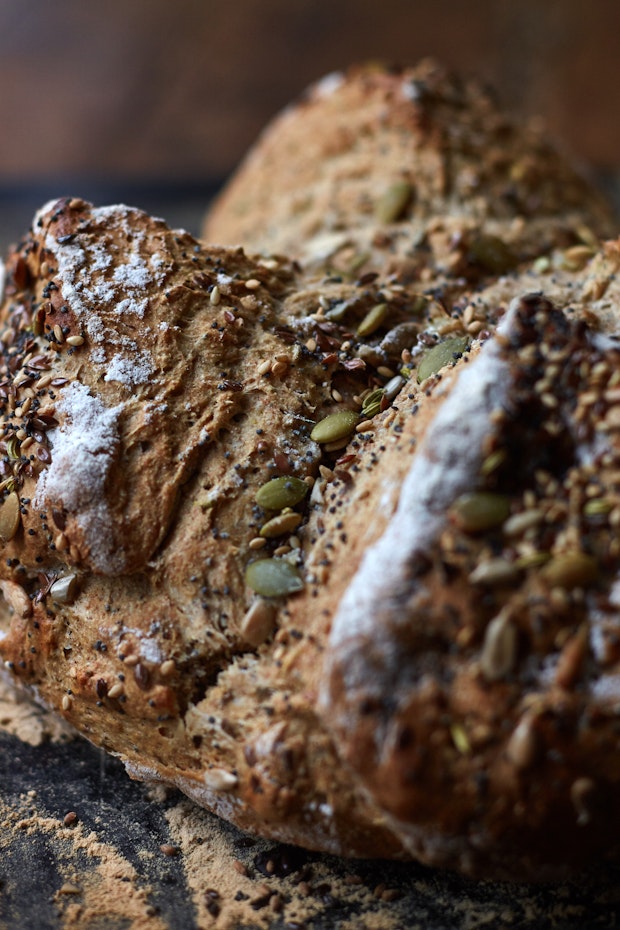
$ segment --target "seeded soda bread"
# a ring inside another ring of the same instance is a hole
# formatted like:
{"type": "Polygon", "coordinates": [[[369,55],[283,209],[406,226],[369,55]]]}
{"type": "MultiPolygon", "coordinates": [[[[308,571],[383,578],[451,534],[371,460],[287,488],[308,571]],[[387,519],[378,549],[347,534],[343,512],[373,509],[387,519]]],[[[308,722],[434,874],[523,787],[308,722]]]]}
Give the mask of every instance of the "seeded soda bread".
{"type": "MultiPolygon", "coordinates": [[[[177,786],[196,801],[249,831],[337,854],[415,859],[485,877],[554,878],[614,850],[620,791],[617,755],[618,673],[616,529],[620,513],[616,465],[618,242],[597,243],[611,223],[598,197],[552,154],[537,209],[523,187],[518,207],[499,206],[501,173],[484,173],[478,201],[466,204],[458,169],[458,195],[436,194],[433,157],[417,185],[424,235],[410,237],[417,219],[409,212],[401,224],[348,212],[350,246],[317,247],[329,227],[297,232],[315,244],[291,246],[292,259],[271,255],[280,245],[247,237],[252,259],[240,248],[205,245],[130,207],[95,207],[75,197],[46,205],[7,262],[0,318],[2,351],[0,495],[0,652],[6,672],[94,742],[121,757],[132,776],[177,786]]],[[[476,108],[475,95],[459,105],[440,74],[434,87],[446,127],[476,108]]],[[[285,184],[275,230],[297,222],[285,184]]],[[[376,80],[398,103],[402,78],[378,71],[376,80]]],[[[495,118],[477,118],[477,132],[495,132],[495,118]]],[[[432,85],[433,65],[414,72],[432,85]]],[[[414,123],[404,120],[403,139],[415,133],[414,123]]]]}
{"type": "Polygon", "coordinates": [[[447,252],[453,273],[483,271],[496,275],[512,268],[517,260],[546,253],[554,245],[562,247],[583,243],[583,237],[612,234],[609,209],[533,120],[527,123],[510,119],[478,81],[460,79],[430,59],[413,68],[358,67],[330,75],[308,89],[301,99],[276,116],[208,212],[203,227],[204,241],[232,245],[265,254],[280,253],[341,272],[357,274],[371,266],[385,267],[388,262],[406,263],[416,270],[426,250],[435,251],[443,237],[461,237],[460,250],[447,252]]]}

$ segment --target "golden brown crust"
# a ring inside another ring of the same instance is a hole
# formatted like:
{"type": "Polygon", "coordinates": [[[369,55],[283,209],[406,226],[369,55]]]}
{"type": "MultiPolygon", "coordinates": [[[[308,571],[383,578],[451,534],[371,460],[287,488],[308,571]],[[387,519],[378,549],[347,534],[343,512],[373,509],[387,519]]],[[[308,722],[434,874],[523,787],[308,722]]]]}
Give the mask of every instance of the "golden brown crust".
{"type": "MultiPolygon", "coordinates": [[[[542,171],[538,212],[525,222],[499,196],[508,168],[499,158],[483,166],[480,198],[463,199],[471,139],[483,130],[524,146],[477,90],[462,89],[426,64],[414,74],[361,73],[343,84],[344,92],[386,112],[387,131],[423,153],[418,196],[425,234],[411,239],[415,217],[374,237],[372,217],[344,197],[341,216],[358,225],[349,246],[301,267],[282,258],[250,259],[238,248],[207,247],[136,210],[64,200],[40,210],[31,232],[9,258],[2,309],[0,564],[0,655],[13,675],[93,741],[121,757],[132,775],[176,785],[194,799],[249,831],[345,855],[407,857],[487,876],[553,877],[611,849],[618,810],[617,715],[616,502],[617,317],[620,241],[597,248],[591,226],[606,222],[595,197],[543,144],[526,138],[542,171]],[[450,185],[437,188],[438,157],[446,153],[447,126],[456,114],[465,121],[450,143],[450,185]],[[435,90],[416,104],[410,89],[423,78],[435,90]],[[364,241],[373,246],[363,263],[354,259],[364,241]],[[429,219],[438,206],[452,214],[429,219]]],[[[525,174],[519,177],[519,212],[535,211],[525,174]]],[[[309,117],[331,102],[324,89],[306,104],[309,117]]]]}
{"type": "MultiPolygon", "coordinates": [[[[462,228],[485,226],[485,233],[500,237],[504,244],[523,257],[546,253],[553,245],[571,245],[584,226],[602,236],[612,232],[610,213],[603,201],[534,124],[512,122],[480,83],[460,80],[431,59],[413,68],[387,70],[379,67],[353,68],[346,73],[330,75],[310,88],[302,99],[274,119],[206,215],[202,234],[206,242],[243,245],[256,252],[290,254],[307,262],[354,260],[359,268],[365,256],[378,252],[377,262],[386,263],[391,254],[408,255],[427,238],[436,220],[458,219],[462,228]]],[[[506,261],[496,250],[488,261],[506,261]]],[[[493,275],[504,269],[488,268],[493,275]]]]}
{"type": "MultiPolygon", "coordinates": [[[[248,564],[286,566],[283,594],[303,585],[303,551],[287,544],[304,512],[304,500],[287,511],[265,509],[256,502],[256,491],[276,476],[307,486],[318,473],[321,451],[310,429],[335,404],[329,390],[337,368],[341,390],[350,394],[365,383],[365,363],[350,352],[335,352],[336,338],[318,332],[311,350],[305,344],[314,325],[298,318],[315,304],[311,293],[285,305],[294,275],[287,263],[255,264],[238,251],[204,250],[194,241],[127,207],[96,209],[81,201],[67,199],[40,211],[31,234],[10,261],[3,312],[5,325],[4,490],[0,511],[4,539],[3,592],[7,604],[0,647],[6,666],[92,740],[123,757],[132,771],[172,782],[245,827],[339,851],[367,851],[367,833],[385,854],[397,854],[400,844],[375,822],[381,817],[341,777],[333,746],[309,703],[298,695],[303,682],[284,683],[273,634],[281,601],[255,595],[246,582],[248,564]],[[50,309],[49,292],[73,328],[59,334],[50,309]],[[253,650],[267,639],[270,668],[257,670],[253,650]],[[273,518],[284,519],[285,530],[259,533],[273,518]],[[53,418],[44,436],[39,420],[42,408],[53,418]],[[137,356],[149,374],[133,368],[137,356]],[[20,502],[16,519],[11,523],[13,502],[20,502]],[[328,796],[337,810],[326,815],[328,796]],[[79,346],[67,341],[75,331],[79,346]]],[[[367,287],[357,313],[373,302],[367,287]]]]}
{"type": "Polygon", "coordinates": [[[322,704],[344,758],[356,769],[414,855],[483,874],[491,869],[504,876],[525,871],[551,878],[573,861],[616,843],[612,823],[618,815],[618,769],[614,755],[620,663],[615,589],[619,564],[613,514],[618,495],[615,414],[618,350],[615,343],[573,321],[538,294],[517,301],[499,332],[455,383],[403,480],[398,509],[375,544],[366,547],[356,574],[337,603],[327,654],[328,675],[322,704]]]}

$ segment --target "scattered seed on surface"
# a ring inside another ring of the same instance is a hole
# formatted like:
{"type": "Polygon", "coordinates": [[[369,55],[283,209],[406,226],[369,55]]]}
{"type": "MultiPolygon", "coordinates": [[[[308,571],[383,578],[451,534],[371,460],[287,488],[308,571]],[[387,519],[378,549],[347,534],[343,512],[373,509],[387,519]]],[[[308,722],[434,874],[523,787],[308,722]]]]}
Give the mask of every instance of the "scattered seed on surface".
{"type": "Polygon", "coordinates": [[[413,192],[413,187],[408,181],[400,180],[391,184],[382,195],[376,204],[375,209],[375,217],[378,222],[388,224],[398,221],[402,217],[412,198],[413,192]]]}
{"type": "Polygon", "coordinates": [[[247,585],[256,593],[265,597],[276,597],[285,596],[302,590],[304,586],[303,581],[297,569],[288,562],[281,559],[262,559],[251,563],[247,566],[245,575],[247,585]]]}
{"type": "Polygon", "coordinates": [[[356,424],[359,420],[359,416],[356,412],[348,410],[344,410],[327,416],[323,419],[316,423],[310,435],[311,440],[322,444],[334,442],[345,438],[354,432],[356,424]]]}
{"type": "Polygon", "coordinates": [[[468,337],[451,337],[439,343],[427,350],[422,356],[418,365],[417,379],[419,384],[442,369],[442,368],[451,363],[464,352],[469,343],[468,337]]]}
{"type": "Polygon", "coordinates": [[[458,527],[466,533],[477,533],[486,531],[502,524],[508,518],[510,510],[510,499],[506,496],[491,492],[476,491],[463,494],[453,504],[451,510],[451,516],[458,527]]]}
{"type": "Polygon", "coordinates": [[[0,506],[0,539],[5,542],[10,541],[16,534],[19,528],[21,522],[20,505],[19,498],[16,492],[10,492],[0,506]]]}
{"type": "Polygon", "coordinates": [[[367,337],[376,331],[383,323],[387,315],[388,307],[387,303],[381,303],[372,307],[360,323],[357,329],[357,336],[362,337],[367,337]]]}
{"type": "Polygon", "coordinates": [[[261,598],[256,598],[246,612],[241,623],[240,631],[244,640],[252,646],[257,647],[267,640],[274,630],[276,614],[276,609],[273,604],[261,598]]]}
{"type": "Polygon", "coordinates": [[[261,537],[269,539],[278,537],[292,532],[298,528],[302,521],[302,515],[294,511],[289,511],[280,514],[266,522],[261,528],[260,533],[261,537]]]}
{"type": "Polygon", "coordinates": [[[255,499],[258,505],[267,510],[282,510],[287,507],[293,507],[304,499],[308,492],[309,488],[305,480],[296,477],[286,476],[280,476],[269,481],[258,489],[255,499]]]}

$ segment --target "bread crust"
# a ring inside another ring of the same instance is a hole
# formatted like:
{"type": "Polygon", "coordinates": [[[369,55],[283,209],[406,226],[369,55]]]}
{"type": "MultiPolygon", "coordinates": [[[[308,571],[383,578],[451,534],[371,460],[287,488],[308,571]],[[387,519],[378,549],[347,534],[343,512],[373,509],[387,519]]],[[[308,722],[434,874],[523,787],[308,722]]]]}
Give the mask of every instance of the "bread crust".
{"type": "Polygon", "coordinates": [[[355,248],[371,243],[363,263],[348,267],[341,247],[317,260],[322,231],[300,229],[289,203],[273,220],[284,235],[311,236],[307,263],[205,245],[128,206],[97,208],[74,197],[46,205],[8,261],[2,307],[0,651],[6,670],[89,739],[123,759],[131,776],[175,785],[198,802],[248,831],[336,854],[415,859],[485,877],[553,879],[613,850],[620,802],[617,733],[619,663],[615,582],[618,567],[617,358],[620,240],[598,247],[578,223],[607,221],[595,195],[548,154],[542,212],[524,222],[495,203],[505,170],[486,173],[480,200],[464,202],[468,145],[454,143],[454,197],[432,181],[444,141],[422,144],[411,110],[441,126],[458,111],[471,131],[505,132],[489,102],[453,87],[427,65],[404,76],[363,71],[332,91],[311,92],[306,110],[325,107],[339,91],[384,113],[389,139],[396,129],[431,167],[420,182],[420,214],[379,232],[340,205],[355,248]],[[436,89],[419,107],[410,90],[423,78],[436,89]],[[511,235],[508,264],[495,234],[511,235]]]}
{"type": "MultiPolygon", "coordinates": [[[[458,220],[462,228],[483,228],[523,258],[537,257],[553,246],[569,245],[580,227],[600,236],[613,235],[614,225],[607,204],[551,142],[538,123],[512,120],[480,82],[462,79],[431,59],[409,68],[356,67],[330,75],[309,88],[301,98],[272,120],[227,186],[210,207],[203,224],[203,238],[208,243],[241,244],[250,251],[291,255],[307,263],[354,260],[360,269],[364,256],[379,253],[384,264],[391,253],[404,257],[429,234],[438,220],[458,220]]],[[[496,267],[490,270],[495,274],[508,269],[496,267]]],[[[499,264],[506,258],[496,253],[499,264]]]]}

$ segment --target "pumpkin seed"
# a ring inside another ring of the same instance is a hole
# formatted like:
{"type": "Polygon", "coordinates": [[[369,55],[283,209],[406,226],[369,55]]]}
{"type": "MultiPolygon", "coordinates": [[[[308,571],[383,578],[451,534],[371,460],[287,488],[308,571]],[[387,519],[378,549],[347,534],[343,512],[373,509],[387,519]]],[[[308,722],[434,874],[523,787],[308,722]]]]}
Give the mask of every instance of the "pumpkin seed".
{"type": "Polygon", "coordinates": [[[364,419],[373,417],[381,411],[381,403],[385,393],[383,388],[379,388],[372,391],[363,399],[361,415],[364,419]]]}
{"type": "Polygon", "coordinates": [[[595,584],[599,577],[599,569],[596,560],[592,557],[582,552],[575,551],[563,553],[552,558],[541,571],[541,575],[550,586],[571,589],[577,587],[585,587],[595,584]]]}
{"type": "Polygon", "coordinates": [[[341,322],[352,305],[351,301],[341,301],[326,312],[324,317],[332,322],[341,322]]]}
{"type": "Polygon", "coordinates": [[[402,216],[412,197],[413,189],[412,185],[407,181],[401,180],[391,184],[383,194],[376,205],[375,211],[375,215],[378,222],[387,224],[398,221],[402,216]]]}
{"type": "Polygon", "coordinates": [[[471,262],[481,267],[483,271],[498,275],[509,271],[515,264],[515,259],[509,248],[499,237],[491,235],[480,235],[473,240],[469,249],[469,258],[471,262]]]}
{"type": "Polygon", "coordinates": [[[430,298],[424,295],[416,295],[413,300],[411,307],[411,314],[414,316],[423,316],[432,302],[430,298]]]}
{"type": "Polygon", "coordinates": [[[508,517],[510,510],[510,499],[506,496],[491,492],[476,492],[463,493],[453,504],[451,510],[452,516],[461,530],[468,533],[476,533],[485,531],[501,525],[508,517]]]}
{"type": "Polygon", "coordinates": [[[469,341],[467,337],[451,337],[428,349],[423,355],[418,366],[418,382],[421,382],[432,375],[437,373],[440,369],[452,362],[466,350],[469,341]]]}
{"type": "Polygon", "coordinates": [[[356,412],[349,410],[344,410],[327,416],[316,424],[310,435],[311,439],[319,443],[328,443],[343,439],[354,431],[359,418],[356,412]]]}
{"type": "Polygon", "coordinates": [[[258,489],[255,499],[259,506],[267,510],[281,510],[287,507],[292,507],[304,499],[309,490],[308,484],[300,478],[285,476],[280,476],[269,481],[258,489]]]}
{"type": "Polygon", "coordinates": [[[286,512],[279,514],[264,524],[260,531],[260,536],[264,538],[275,538],[284,534],[294,532],[298,527],[302,520],[302,515],[290,509],[286,512]]]}
{"type": "Polygon", "coordinates": [[[6,543],[13,538],[17,532],[21,521],[19,497],[16,492],[10,492],[0,507],[0,539],[6,543]]]}
{"type": "Polygon", "coordinates": [[[382,324],[387,314],[388,306],[386,303],[381,303],[374,306],[365,316],[357,328],[357,335],[360,337],[365,337],[370,335],[376,331],[382,324]]]}
{"type": "Polygon", "coordinates": [[[256,593],[264,597],[280,597],[303,590],[303,581],[295,567],[283,559],[264,559],[250,563],[246,569],[245,577],[247,585],[256,593]]]}

